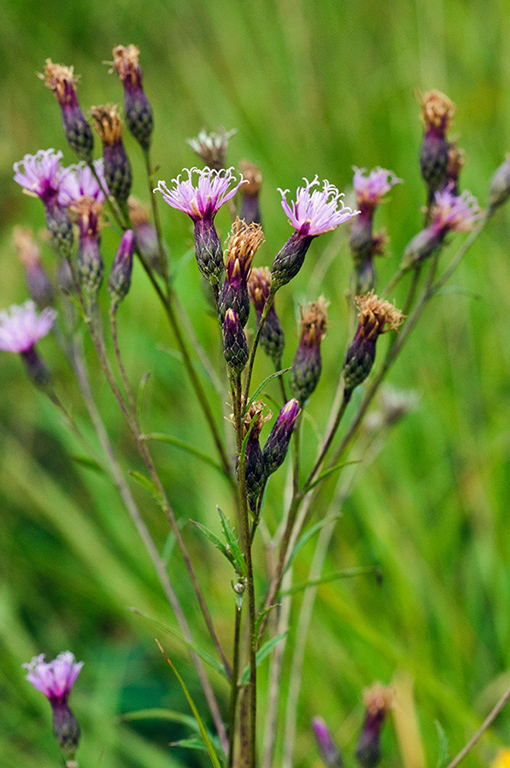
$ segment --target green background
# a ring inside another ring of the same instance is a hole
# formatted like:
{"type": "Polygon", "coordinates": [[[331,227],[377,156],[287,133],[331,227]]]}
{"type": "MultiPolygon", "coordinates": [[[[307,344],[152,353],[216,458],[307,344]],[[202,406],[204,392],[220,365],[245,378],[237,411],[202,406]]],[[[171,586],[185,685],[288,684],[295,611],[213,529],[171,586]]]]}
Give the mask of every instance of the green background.
{"type": "MultiPolygon", "coordinates": [[[[467,3],[463,0],[338,2],[334,0],[118,2],[7,0],[0,29],[3,70],[0,95],[0,306],[25,300],[23,273],[10,243],[14,224],[44,225],[42,207],[12,183],[12,162],[43,147],[63,148],[66,162],[75,162],[63,139],[57,103],[35,76],[47,58],[73,66],[81,76],[79,95],[83,107],[122,99],[120,84],[104,65],[114,45],[134,43],[140,46],[147,93],[155,110],[154,158],[167,181],[196,160],[184,140],[203,128],[238,128],[228,153],[231,164],[245,157],[260,164],[264,177],[262,208],[266,241],[256,263],[269,263],[290,232],[279,203],[278,187],[295,189],[303,176],[326,178],[343,190],[351,183],[351,166],[391,168],[404,180],[377,214],[377,225],[388,228],[390,258],[377,264],[383,284],[392,275],[404,246],[420,227],[425,196],[417,164],[421,135],[415,91],[439,87],[459,106],[453,129],[467,155],[462,181],[484,204],[488,179],[510,145],[510,15],[508,2],[467,3]]],[[[385,576],[381,587],[367,577],[320,587],[306,656],[299,712],[295,767],[319,764],[310,728],[311,716],[325,716],[348,759],[362,720],[361,690],[376,680],[389,683],[398,669],[414,677],[416,703],[429,766],[435,766],[441,747],[435,722],[445,729],[453,756],[509,683],[510,586],[508,509],[510,385],[508,213],[500,210],[452,280],[456,288],[433,302],[392,374],[391,383],[418,391],[419,407],[389,436],[376,461],[363,470],[336,529],[326,570],[377,563],[385,576]]],[[[153,643],[154,632],[126,609],[134,605],[173,623],[153,572],[114,490],[103,477],[69,458],[80,451],[47,401],[28,384],[17,357],[2,353],[0,368],[0,574],[0,763],[10,768],[44,768],[57,764],[47,702],[24,681],[20,664],[43,650],[50,658],[68,648],[86,662],[72,699],[84,733],[79,765],[109,767],[207,764],[198,753],[168,748],[168,743],[189,733],[168,724],[118,725],[118,712],[158,705],[187,712],[186,702],[153,643]]],[[[120,333],[129,374],[135,383],[151,369],[149,427],[213,449],[191,396],[179,358],[165,352],[175,345],[144,275],[136,268],[133,290],[120,311],[120,333]]],[[[191,549],[200,561],[199,575],[227,648],[231,637],[232,596],[228,569],[186,521],[195,518],[216,528],[215,503],[229,507],[227,489],[213,472],[169,446],[157,446],[155,455],[191,549]]],[[[287,334],[286,364],[293,358],[296,307],[323,292],[332,303],[330,331],[324,343],[324,374],[311,406],[303,444],[310,459],[316,450],[315,424],[324,425],[348,336],[344,294],[351,269],[345,236],[321,286],[315,268],[333,236],[315,241],[301,273],[280,295],[278,307],[287,334]]],[[[193,259],[183,257],[192,242],[188,217],[165,207],[161,212],[173,267],[182,261],[176,285],[202,342],[220,359],[215,327],[204,300],[193,259]]],[[[134,447],[88,349],[98,401],[125,468],[141,469],[134,447]]],[[[186,607],[192,600],[177,552],[170,551],[165,521],[143,491],[133,488],[186,607]]],[[[57,380],[61,396],[92,437],[70,370],[53,338],[39,345],[57,380]]],[[[498,744],[510,743],[508,713],[466,765],[488,764],[498,744]]],[[[192,666],[179,645],[164,640],[205,713],[192,666]]],[[[135,172],[134,192],[145,199],[142,158],[132,137],[125,138],[135,172]]],[[[266,513],[271,527],[278,521],[285,471],[270,489],[266,513]]],[[[391,724],[384,736],[384,766],[401,764],[391,724]]],[[[296,581],[305,580],[314,547],[309,543],[296,560],[296,581]]],[[[199,616],[187,611],[198,641],[209,647],[199,616]]],[[[112,260],[117,238],[108,230],[104,236],[105,261],[112,260]]],[[[220,679],[214,681],[224,708],[228,692],[220,679]]],[[[260,381],[271,369],[263,359],[255,372],[260,381]]],[[[223,211],[217,219],[224,238],[229,226],[223,211]]],[[[55,262],[48,248],[43,257],[50,272],[55,262]]],[[[263,575],[263,551],[256,552],[263,575]]]]}

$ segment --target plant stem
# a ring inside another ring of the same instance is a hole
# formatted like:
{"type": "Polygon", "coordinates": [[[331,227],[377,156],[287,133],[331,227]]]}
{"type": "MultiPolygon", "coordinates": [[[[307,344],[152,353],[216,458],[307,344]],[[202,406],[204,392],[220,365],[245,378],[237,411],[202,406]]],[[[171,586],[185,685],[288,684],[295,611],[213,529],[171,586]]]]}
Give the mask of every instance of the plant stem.
{"type": "Polygon", "coordinates": [[[156,197],[153,190],[153,173],[150,156],[150,149],[148,148],[143,150],[148,183],[148,189],[157,237],[160,263],[164,280],[168,290],[170,285],[167,261],[163,245],[161,225],[159,215],[156,197]]]}
{"type": "Polygon", "coordinates": [[[236,599],[235,612],[234,638],[231,686],[229,724],[229,749],[227,767],[233,768],[235,741],[234,737],[236,725],[237,704],[239,688],[239,681],[240,641],[240,636],[242,612],[242,604],[238,604],[236,599]]]}
{"type": "Polygon", "coordinates": [[[253,344],[247,368],[246,367],[245,383],[243,396],[243,400],[246,404],[249,398],[250,385],[254,361],[261,335],[262,330],[271,307],[274,302],[276,291],[273,294],[271,291],[264,306],[253,344]]]}
{"type": "Polygon", "coordinates": [[[456,768],[456,767],[472,749],[484,733],[491,725],[510,699],[510,688],[508,688],[489,714],[480,727],[463,748],[449,764],[446,768],[456,768]]]}

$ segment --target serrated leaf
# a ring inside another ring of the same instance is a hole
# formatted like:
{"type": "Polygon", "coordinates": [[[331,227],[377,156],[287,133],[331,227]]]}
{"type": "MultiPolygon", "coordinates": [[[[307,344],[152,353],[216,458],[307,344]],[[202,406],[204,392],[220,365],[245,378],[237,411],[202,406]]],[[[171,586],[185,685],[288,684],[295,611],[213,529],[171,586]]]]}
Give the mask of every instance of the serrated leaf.
{"type": "Polygon", "coordinates": [[[248,401],[243,411],[243,418],[248,412],[251,405],[255,400],[258,395],[267,384],[272,380],[278,377],[291,370],[290,368],[286,368],[279,371],[275,372],[270,375],[258,386],[253,394],[248,401]]]}
{"type": "MultiPolygon", "coordinates": [[[[280,641],[286,637],[288,630],[287,630],[266,641],[256,653],[256,666],[258,667],[262,661],[266,658],[280,641]]],[[[241,680],[242,685],[248,684],[250,671],[248,666],[244,671],[241,680]]]]}
{"type": "Polygon", "coordinates": [[[159,491],[155,485],[151,480],[141,473],[134,470],[130,470],[129,474],[132,478],[149,492],[153,497],[159,505],[163,505],[164,501],[159,491]]]}
{"type": "Polygon", "coordinates": [[[204,525],[196,521],[191,521],[220,551],[229,561],[233,565],[235,565],[233,555],[228,552],[226,547],[216,534],[215,534],[209,529],[204,525]]]}
{"type": "Polygon", "coordinates": [[[138,420],[141,425],[142,422],[142,417],[144,397],[146,388],[148,382],[152,372],[148,371],[141,378],[138,390],[137,403],[137,412],[138,420]]]}
{"type": "Polygon", "coordinates": [[[206,663],[225,677],[229,679],[228,675],[223,665],[215,659],[206,651],[193,641],[189,640],[181,634],[172,628],[166,625],[161,621],[150,616],[141,610],[130,606],[129,610],[133,613],[141,617],[154,629],[165,632],[179,641],[192,651],[206,663]]]}
{"type": "Polygon", "coordinates": [[[220,508],[217,507],[221,522],[223,531],[228,548],[232,554],[237,572],[243,576],[247,575],[246,563],[238,541],[226,517],[220,508]]]}
{"type": "Polygon", "coordinates": [[[183,680],[174,665],[166,654],[158,640],[156,640],[157,645],[167,661],[178,680],[180,684],[188,702],[199,727],[201,735],[214,768],[221,768],[221,764],[219,760],[209,735],[200,716],[196,706],[183,680]]]}
{"type": "Polygon", "coordinates": [[[306,486],[306,492],[310,491],[314,487],[320,482],[328,476],[340,469],[346,466],[354,464],[361,463],[361,460],[350,460],[352,461],[342,462],[337,464],[327,469],[323,472],[312,482],[306,486]]]}
{"type": "Polygon", "coordinates": [[[84,467],[92,470],[102,474],[106,474],[104,468],[95,460],[87,456],[83,455],[71,455],[72,460],[84,467]]]}
{"type": "Polygon", "coordinates": [[[377,574],[380,572],[378,566],[367,566],[363,567],[355,567],[343,570],[338,572],[305,582],[296,585],[278,594],[283,597],[295,594],[310,587],[316,586],[344,578],[348,578],[368,574],[377,574]]]}
{"type": "Polygon", "coordinates": [[[160,433],[151,433],[144,435],[144,440],[154,440],[170,444],[182,449],[193,455],[213,467],[222,474],[224,474],[222,467],[205,453],[184,441],[171,435],[160,433]]]}
{"type": "Polygon", "coordinates": [[[287,564],[285,568],[284,573],[288,570],[299,551],[309,540],[317,532],[327,523],[340,518],[340,514],[329,516],[314,525],[299,538],[290,556],[287,564]]]}

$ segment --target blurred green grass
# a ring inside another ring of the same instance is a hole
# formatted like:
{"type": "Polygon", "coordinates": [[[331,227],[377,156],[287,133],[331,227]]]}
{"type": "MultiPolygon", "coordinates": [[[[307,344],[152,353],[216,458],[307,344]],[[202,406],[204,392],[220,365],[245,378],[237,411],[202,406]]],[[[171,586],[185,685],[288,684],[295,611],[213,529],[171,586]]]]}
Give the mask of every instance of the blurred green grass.
{"type": "MultiPolygon", "coordinates": [[[[154,155],[166,180],[196,161],[183,140],[203,128],[237,127],[229,158],[233,164],[245,156],[261,165],[264,176],[263,215],[266,240],[259,264],[269,261],[289,233],[276,187],[296,188],[302,176],[320,175],[342,187],[349,185],[352,165],[390,167],[405,181],[378,214],[378,224],[388,228],[392,258],[377,265],[383,282],[392,272],[403,247],[419,226],[424,195],[416,166],[421,132],[414,92],[437,86],[459,105],[455,128],[468,159],[462,183],[483,201],[488,178],[510,145],[509,13],[505,0],[472,5],[459,0],[345,2],[300,0],[207,3],[200,0],[140,3],[114,0],[108,3],[7,0],[0,29],[4,69],[0,90],[0,220],[1,306],[25,299],[22,273],[10,245],[12,226],[22,223],[43,227],[40,205],[22,196],[12,180],[12,162],[41,147],[63,148],[66,162],[75,161],[63,141],[57,104],[35,75],[47,58],[73,65],[81,77],[79,96],[83,106],[121,100],[119,83],[103,64],[116,43],[140,45],[146,88],[156,114],[154,155]]],[[[398,668],[411,673],[430,766],[441,750],[434,721],[443,725],[455,753],[509,681],[510,536],[508,522],[510,346],[508,334],[508,213],[500,212],[452,281],[464,291],[436,299],[392,375],[392,383],[420,392],[419,409],[394,432],[349,499],[335,535],[325,571],[377,562],[385,575],[382,588],[365,578],[321,587],[307,652],[299,712],[296,768],[317,761],[309,725],[312,715],[323,714],[348,752],[362,716],[360,693],[377,678],[388,683],[398,668]]],[[[1,505],[0,690],[6,715],[0,722],[0,763],[10,768],[55,765],[47,702],[23,680],[20,664],[43,650],[50,656],[70,647],[86,664],[73,698],[84,732],[81,763],[105,767],[197,764],[192,753],[168,749],[168,742],[183,735],[163,726],[143,728],[116,724],[116,713],[147,706],[188,709],[153,645],[152,634],[125,606],[135,605],[172,623],[155,576],[113,488],[102,477],[68,459],[79,450],[49,406],[26,382],[17,360],[3,354],[0,369],[0,501],[1,505]]],[[[179,361],[161,350],[174,344],[142,273],[136,270],[134,288],[121,312],[121,338],[133,382],[150,369],[150,427],[211,448],[201,420],[184,392],[185,376],[179,361]]],[[[192,551],[204,562],[199,574],[226,645],[230,643],[231,602],[228,571],[185,521],[194,517],[215,525],[214,504],[228,506],[227,489],[213,472],[165,445],[156,454],[192,551]]],[[[344,301],[350,263],[345,242],[320,288],[332,302],[330,331],[324,345],[324,374],[309,413],[323,425],[348,332],[344,301]]],[[[303,272],[278,300],[287,335],[286,363],[293,357],[296,303],[312,299],[314,264],[329,241],[314,243],[303,272]]],[[[191,260],[181,270],[176,284],[203,343],[213,350],[217,337],[191,260]]],[[[114,403],[94,371],[100,406],[127,468],[141,469],[114,403]]],[[[54,340],[45,341],[44,351],[76,416],[87,430],[85,413],[54,340]]],[[[165,207],[162,214],[174,264],[192,242],[187,218],[165,207]]],[[[167,528],[148,498],[133,488],[160,548],[165,548],[167,528]]],[[[192,666],[176,644],[164,639],[202,705],[192,666]]],[[[191,599],[176,553],[171,554],[169,568],[184,605],[191,599]]],[[[141,159],[134,142],[126,138],[136,175],[135,194],[146,196],[141,159]]],[[[282,479],[269,488],[268,522],[277,523],[282,479]]],[[[489,761],[497,739],[491,735],[466,765],[489,761]]],[[[313,547],[308,544],[296,561],[296,581],[305,580],[313,547]]],[[[501,743],[510,741],[509,713],[501,715],[495,732],[501,743]]],[[[310,458],[316,447],[311,425],[303,441],[310,458]]],[[[208,645],[202,625],[190,615],[198,642],[208,645]]],[[[384,765],[394,764],[390,728],[384,765]]],[[[228,693],[220,679],[214,681],[223,707],[228,693]]],[[[105,233],[105,254],[112,253],[114,238],[105,233]]],[[[261,360],[258,376],[271,372],[261,360]]],[[[228,219],[218,217],[225,236],[228,219]]]]}

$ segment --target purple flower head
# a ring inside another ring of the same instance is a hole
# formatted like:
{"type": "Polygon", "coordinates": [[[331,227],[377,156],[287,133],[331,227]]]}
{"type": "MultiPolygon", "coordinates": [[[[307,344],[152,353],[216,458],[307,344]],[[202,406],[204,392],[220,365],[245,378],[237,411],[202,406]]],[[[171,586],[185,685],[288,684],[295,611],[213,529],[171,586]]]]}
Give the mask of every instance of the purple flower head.
{"type": "Polygon", "coordinates": [[[64,170],[60,187],[59,200],[64,204],[69,205],[78,202],[81,198],[86,197],[93,199],[102,204],[106,198],[102,189],[108,189],[104,176],[104,163],[102,159],[94,161],[94,168],[101,182],[101,186],[98,182],[89,166],[82,163],[70,166],[64,170]]]}
{"type": "Polygon", "coordinates": [[[311,191],[314,186],[319,185],[317,174],[311,183],[305,178],[306,187],[298,188],[295,201],[288,203],[286,197],[290,190],[279,190],[282,196],[282,206],[289,218],[289,222],[299,235],[306,237],[314,237],[333,230],[359,212],[347,207],[340,198],[344,195],[334,185],[325,180],[322,190],[318,189],[311,191]]]}
{"type": "Polygon", "coordinates": [[[75,662],[74,656],[69,650],[58,655],[56,659],[48,663],[44,661],[45,653],[32,658],[31,662],[21,665],[28,670],[26,678],[35,688],[43,693],[50,701],[61,700],[66,700],[83,665],[83,662],[75,662]]]}
{"type": "Polygon", "coordinates": [[[443,235],[449,231],[466,232],[471,230],[476,222],[483,216],[476,199],[470,192],[466,191],[458,196],[453,194],[451,184],[445,190],[435,193],[435,205],[433,213],[432,227],[439,233],[443,235]]]}
{"type": "Polygon", "coordinates": [[[14,163],[14,180],[28,191],[40,197],[45,206],[53,204],[57,202],[61,203],[60,194],[61,184],[65,171],[61,165],[62,153],[51,148],[46,150],[40,150],[34,155],[26,154],[21,161],[14,163]]]}
{"type": "Polygon", "coordinates": [[[48,334],[54,322],[57,313],[54,309],[47,307],[38,316],[33,301],[28,301],[23,305],[19,306],[15,305],[11,306],[9,310],[0,310],[0,350],[16,353],[24,353],[30,350],[38,340],[48,334]]]}
{"type": "Polygon", "coordinates": [[[365,207],[369,209],[375,208],[383,196],[396,184],[403,182],[391,171],[378,167],[374,169],[365,177],[366,169],[361,168],[353,167],[354,172],[353,185],[357,198],[357,202],[360,207],[365,207]]]}
{"type": "Polygon", "coordinates": [[[264,446],[263,453],[264,464],[267,475],[271,474],[279,468],[285,459],[294,427],[296,421],[300,412],[299,402],[295,399],[290,399],[281,410],[268,438],[264,446]]]}
{"type": "Polygon", "coordinates": [[[328,768],[331,768],[342,765],[342,761],[338,750],[334,743],[326,723],[324,719],[320,717],[315,717],[312,721],[312,725],[319,750],[324,761],[328,768]]]}
{"type": "Polygon", "coordinates": [[[169,189],[164,181],[159,181],[155,191],[160,191],[165,201],[171,206],[188,214],[194,222],[204,219],[212,220],[221,206],[231,199],[245,181],[242,176],[238,182],[233,172],[234,166],[228,169],[219,171],[206,167],[201,170],[196,167],[182,171],[188,175],[187,179],[181,180],[181,174],[171,181],[176,185],[174,189],[169,189]],[[193,177],[193,173],[198,176],[195,184],[193,177]]]}

